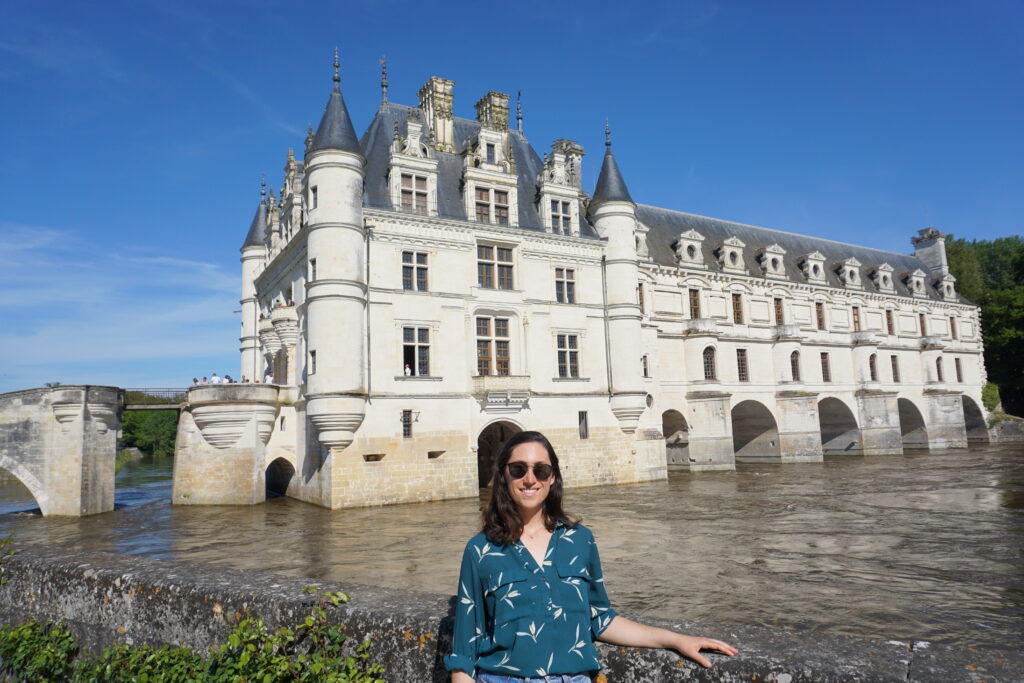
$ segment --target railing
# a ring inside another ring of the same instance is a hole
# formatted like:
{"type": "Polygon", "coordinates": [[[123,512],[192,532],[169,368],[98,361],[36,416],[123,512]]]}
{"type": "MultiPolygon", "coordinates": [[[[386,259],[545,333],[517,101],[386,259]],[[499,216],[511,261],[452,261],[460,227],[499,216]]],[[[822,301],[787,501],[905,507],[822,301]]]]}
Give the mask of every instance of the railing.
{"type": "Polygon", "coordinates": [[[139,398],[164,399],[163,401],[145,401],[148,402],[165,402],[167,403],[184,401],[187,389],[183,388],[124,388],[125,394],[136,394],[137,396],[131,398],[139,398]]]}

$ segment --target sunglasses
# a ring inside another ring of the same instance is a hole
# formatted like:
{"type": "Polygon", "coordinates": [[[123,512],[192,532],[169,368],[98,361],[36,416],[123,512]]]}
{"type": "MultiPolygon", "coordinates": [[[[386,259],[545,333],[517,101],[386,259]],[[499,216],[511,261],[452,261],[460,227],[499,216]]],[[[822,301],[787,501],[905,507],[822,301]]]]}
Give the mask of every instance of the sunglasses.
{"type": "Polygon", "coordinates": [[[528,470],[532,469],[535,479],[542,482],[547,480],[554,474],[554,469],[552,465],[545,463],[538,463],[532,466],[524,462],[519,461],[506,464],[506,468],[511,477],[516,480],[520,479],[526,476],[528,470]]]}

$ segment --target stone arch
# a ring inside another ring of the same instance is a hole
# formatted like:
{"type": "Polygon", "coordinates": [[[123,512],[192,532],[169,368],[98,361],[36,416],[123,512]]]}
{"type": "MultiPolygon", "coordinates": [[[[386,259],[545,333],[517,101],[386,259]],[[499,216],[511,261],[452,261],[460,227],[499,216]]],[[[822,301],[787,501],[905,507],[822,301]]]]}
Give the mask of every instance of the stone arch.
{"type": "Polygon", "coordinates": [[[6,471],[16,478],[30,492],[45,517],[49,514],[49,499],[41,482],[29,471],[23,466],[17,463],[9,457],[5,455],[0,455],[0,468],[6,471]]]}
{"type": "Polygon", "coordinates": [[[990,439],[984,414],[978,405],[971,397],[964,395],[962,398],[965,426],[967,435],[968,443],[988,443],[990,439]]]}
{"type": "Polygon", "coordinates": [[[904,398],[898,398],[898,407],[902,444],[905,449],[928,449],[928,436],[926,426],[921,412],[913,402],[904,398]]]}
{"type": "Polygon", "coordinates": [[[662,414],[662,432],[666,440],[667,460],[668,465],[689,465],[689,460],[688,446],[689,442],[689,428],[685,418],[681,412],[670,408],[662,414]]]}
{"type": "Polygon", "coordinates": [[[797,382],[802,382],[801,359],[801,355],[799,350],[794,350],[790,355],[790,372],[792,381],[797,382]]]}
{"type": "Polygon", "coordinates": [[[861,435],[853,412],[840,398],[828,397],[821,400],[818,404],[819,423],[823,453],[862,453],[861,435]]]}
{"type": "Polygon", "coordinates": [[[287,491],[292,480],[295,475],[295,469],[292,463],[283,457],[279,457],[271,462],[267,467],[265,473],[265,486],[267,498],[286,495],[287,491]]]}
{"type": "Polygon", "coordinates": [[[760,402],[752,400],[745,400],[733,407],[731,412],[734,452],[737,461],[761,460],[779,460],[781,456],[778,427],[776,420],[770,410],[760,402]]]}
{"type": "Polygon", "coordinates": [[[478,481],[481,489],[487,488],[490,484],[496,459],[503,445],[509,438],[524,430],[519,425],[507,420],[499,420],[486,425],[478,436],[477,447],[478,481]]]}

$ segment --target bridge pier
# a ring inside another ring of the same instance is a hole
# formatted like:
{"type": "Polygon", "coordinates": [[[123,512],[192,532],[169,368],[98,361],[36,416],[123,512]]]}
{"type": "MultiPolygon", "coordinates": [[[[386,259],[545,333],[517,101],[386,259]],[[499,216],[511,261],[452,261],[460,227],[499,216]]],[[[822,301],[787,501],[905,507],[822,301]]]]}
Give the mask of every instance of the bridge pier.
{"type": "Polygon", "coordinates": [[[20,480],[32,493],[44,516],[82,516],[111,511],[114,506],[115,453],[121,427],[123,396],[120,388],[103,386],[62,386],[0,394],[0,466],[20,480]]]}

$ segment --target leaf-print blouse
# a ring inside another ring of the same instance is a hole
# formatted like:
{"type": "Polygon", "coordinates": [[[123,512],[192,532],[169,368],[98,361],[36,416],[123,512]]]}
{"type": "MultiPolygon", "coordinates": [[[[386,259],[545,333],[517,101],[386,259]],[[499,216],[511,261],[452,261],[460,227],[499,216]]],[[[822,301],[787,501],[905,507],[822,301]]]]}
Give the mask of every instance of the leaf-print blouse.
{"type": "Polygon", "coordinates": [[[591,532],[582,525],[557,527],[551,537],[541,568],[522,542],[499,546],[491,543],[482,532],[470,539],[465,549],[461,565],[451,654],[444,658],[447,670],[461,670],[474,676],[481,671],[525,677],[574,674],[597,671],[600,667],[594,642],[616,616],[606,594],[597,546],[591,532]]]}

